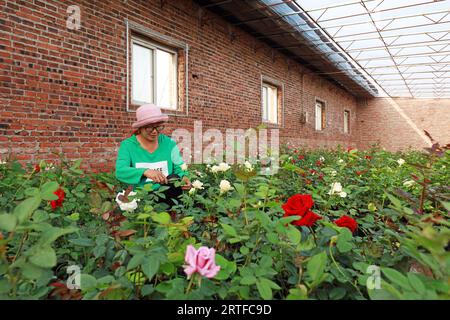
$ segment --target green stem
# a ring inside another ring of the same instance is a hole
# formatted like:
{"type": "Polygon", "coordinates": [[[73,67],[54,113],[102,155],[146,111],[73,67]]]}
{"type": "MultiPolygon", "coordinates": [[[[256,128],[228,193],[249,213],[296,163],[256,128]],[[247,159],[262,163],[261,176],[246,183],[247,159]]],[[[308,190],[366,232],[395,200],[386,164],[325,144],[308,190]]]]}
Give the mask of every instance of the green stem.
{"type": "Polygon", "coordinates": [[[191,278],[186,291],[186,295],[189,294],[190,291],[192,287],[192,285],[194,281],[195,276],[196,274],[194,273],[191,278]]]}
{"type": "Polygon", "coordinates": [[[336,261],[333,255],[332,250],[332,246],[333,242],[331,241],[330,240],[329,250],[330,256],[334,265],[335,265],[338,270],[351,284],[363,298],[364,296],[360,290],[357,285],[355,285],[349,277],[345,274],[336,261]]]}

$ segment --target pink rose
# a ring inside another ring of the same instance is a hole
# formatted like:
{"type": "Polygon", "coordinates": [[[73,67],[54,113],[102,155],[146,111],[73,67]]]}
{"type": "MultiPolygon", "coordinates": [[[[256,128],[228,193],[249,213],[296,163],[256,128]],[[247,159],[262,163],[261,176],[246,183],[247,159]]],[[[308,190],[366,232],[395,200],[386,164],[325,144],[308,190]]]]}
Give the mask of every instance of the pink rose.
{"type": "Polygon", "coordinates": [[[205,277],[209,278],[213,278],[220,270],[220,266],[216,266],[215,261],[215,249],[202,246],[197,251],[192,245],[188,245],[186,250],[185,261],[187,265],[184,266],[184,270],[188,277],[188,279],[196,272],[205,277]]]}

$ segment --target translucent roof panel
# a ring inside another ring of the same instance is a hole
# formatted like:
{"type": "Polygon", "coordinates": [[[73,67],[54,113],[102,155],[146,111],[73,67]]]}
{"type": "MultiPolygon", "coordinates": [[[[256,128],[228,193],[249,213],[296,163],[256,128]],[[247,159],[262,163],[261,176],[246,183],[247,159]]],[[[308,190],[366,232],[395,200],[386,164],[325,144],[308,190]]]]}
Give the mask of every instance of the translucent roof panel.
{"type": "MultiPolygon", "coordinates": [[[[450,0],[330,0],[292,0],[296,7],[292,12],[301,13],[309,18],[313,26],[313,31],[320,31],[325,36],[318,39],[317,34],[309,39],[318,46],[328,42],[337,46],[342,52],[331,53],[328,58],[333,59],[333,55],[346,54],[356,65],[349,68],[347,62],[336,59],[335,63],[341,72],[352,72],[356,68],[370,77],[379,90],[380,96],[403,97],[423,97],[450,98],[450,0]]],[[[300,22],[295,14],[282,13],[289,15],[289,22],[292,26],[300,22]]]]}

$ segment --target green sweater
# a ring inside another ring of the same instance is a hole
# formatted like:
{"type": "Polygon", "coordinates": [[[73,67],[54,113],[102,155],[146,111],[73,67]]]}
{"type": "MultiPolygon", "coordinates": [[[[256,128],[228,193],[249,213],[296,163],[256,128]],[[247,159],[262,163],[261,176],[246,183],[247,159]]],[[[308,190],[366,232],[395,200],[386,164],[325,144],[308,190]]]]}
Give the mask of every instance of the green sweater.
{"type": "MultiPolygon", "coordinates": [[[[182,170],[181,166],[184,162],[181,156],[176,142],[169,137],[163,134],[159,134],[158,139],[158,147],[152,154],[142,147],[138,141],[135,134],[123,141],[120,146],[116,163],[116,176],[119,181],[135,186],[142,186],[147,183],[151,183],[152,179],[148,179],[142,174],[148,169],[153,169],[162,171],[166,177],[171,174],[176,174],[182,177],[188,173],[182,170]]],[[[159,188],[160,184],[155,184],[153,189],[159,188]]]]}

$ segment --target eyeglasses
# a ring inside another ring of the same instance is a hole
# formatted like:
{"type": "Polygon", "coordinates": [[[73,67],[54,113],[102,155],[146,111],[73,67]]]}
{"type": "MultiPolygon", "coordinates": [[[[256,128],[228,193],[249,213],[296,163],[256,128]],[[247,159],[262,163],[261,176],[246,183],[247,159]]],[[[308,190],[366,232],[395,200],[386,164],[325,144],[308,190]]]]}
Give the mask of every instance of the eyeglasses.
{"type": "Polygon", "coordinates": [[[166,126],[162,125],[157,125],[159,126],[147,126],[142,128],[147,131],[149,133],[153,132],[156,129],[157,132],[161,132],[164,128],[166,126]]]}

